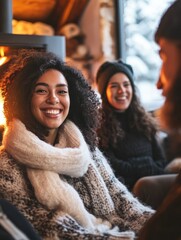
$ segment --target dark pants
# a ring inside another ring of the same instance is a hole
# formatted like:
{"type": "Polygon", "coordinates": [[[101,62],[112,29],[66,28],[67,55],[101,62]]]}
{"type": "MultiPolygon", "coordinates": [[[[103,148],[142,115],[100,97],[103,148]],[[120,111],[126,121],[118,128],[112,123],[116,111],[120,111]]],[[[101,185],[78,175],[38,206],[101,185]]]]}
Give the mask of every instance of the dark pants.
{"type": "Polygon", "coordinates": [[[172,185],[176,178],[177,174],[165,174],[167,175],[150,176],[144,177],[139,179],[134,186],[132,191],[133,193],[139,200],[147,205],[152,207],[153,209],[157,209],[160,205],[165,197],[169,191],[172,185]]]}

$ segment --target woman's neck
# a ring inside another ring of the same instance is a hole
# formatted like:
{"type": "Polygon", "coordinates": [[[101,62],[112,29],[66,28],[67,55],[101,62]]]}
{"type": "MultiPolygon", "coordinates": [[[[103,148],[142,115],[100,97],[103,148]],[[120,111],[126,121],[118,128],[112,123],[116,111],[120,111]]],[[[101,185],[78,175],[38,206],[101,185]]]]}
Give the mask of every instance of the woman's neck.
{"type": "Polygon", "coordinates": [[[58,131],[58,129],[51,129],[49,130],[49,134],[46,138],[45,136],[45,141],[51,145],[54,145],[57,137],[58,131]]]}

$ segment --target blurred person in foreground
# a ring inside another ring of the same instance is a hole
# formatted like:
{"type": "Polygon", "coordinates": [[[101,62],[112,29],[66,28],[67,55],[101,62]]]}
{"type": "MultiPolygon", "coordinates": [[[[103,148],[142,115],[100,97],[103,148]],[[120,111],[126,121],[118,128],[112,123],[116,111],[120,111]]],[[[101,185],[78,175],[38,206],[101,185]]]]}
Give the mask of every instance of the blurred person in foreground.
{"type": "MultiPolygon", "coordinates": [[[[176,144],[181,146],[181,71],[181,0],[175,0],[172,4],[166,11],[162,17],[155,35],[155,39],[160,47],[159,53],[162,61],[162,65],[160,73],[160,78],[157,84],[158,88],[163,90],[163,94],[165,97],[165,102],[161,110],[161,121],[164,127],[175,134],[176,138],[175,139],[176,144]]],[[[145,225],[139,234],[139,240],[181,240],[181,156],[171,162],[168,168],[174,172],[178,172],[176,179],[168,194],[161,205],[156,212],[145,225]]]]}

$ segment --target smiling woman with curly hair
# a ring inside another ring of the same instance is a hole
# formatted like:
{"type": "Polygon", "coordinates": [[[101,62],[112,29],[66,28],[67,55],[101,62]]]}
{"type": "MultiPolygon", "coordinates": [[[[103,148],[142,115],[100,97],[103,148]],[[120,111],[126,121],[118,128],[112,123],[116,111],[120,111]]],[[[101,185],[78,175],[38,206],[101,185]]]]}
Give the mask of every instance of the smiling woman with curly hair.
{"type": "Polygon", "coordinates": [[[33,51],[29,51],[25,50],[21,50],[19,56],[11,60],[11,64],[3,78],[1,91],[4,98],[4,112],[7,123],[11,121],[13,117],[16,117],[25,123],[26,127],[30,129],[41,138],[43,138],[48,134],[47,129],[42,126],[34,117],[31,111],[31,104],[32,92],[37,80],[43,73],[52,68],[62,72],[68,82],[70,99],[70,107],[68,117],[71,120],[79,127],[80,127],[84,134],[87,142],[92,150],[96,145],[96,131],[94,131],[99,122],[98,108],[100,104],[97,96],[85,80],[81,72],[67,65],[60,61],[58,61],[56,57],[49,52],[46,57],[33,51]],[[27,65],[27,68],[23,67],[27,65]]]}
{"type": "Polygon", "coordinates": [[[19,55],[15,56],[3,77],[2,84],[2,93],[4,100],[4,111],[7,123],[3,137],[0,155],[0,196],[15,205],[29,220],[42,238],[54,240],[61,239],[120,239],[124,238],[131,240],[141,227],[143,223],[151,216],[154,211],[148,207],[142,205],[138,200],[134,198],[124,185],[117,180],[106,160],[97,147],[96,129],[99,122],[98,112],[99,104],[99,99],[80,72],[64,63],[53,54],[33,51],[21,51],[19,55]]]}

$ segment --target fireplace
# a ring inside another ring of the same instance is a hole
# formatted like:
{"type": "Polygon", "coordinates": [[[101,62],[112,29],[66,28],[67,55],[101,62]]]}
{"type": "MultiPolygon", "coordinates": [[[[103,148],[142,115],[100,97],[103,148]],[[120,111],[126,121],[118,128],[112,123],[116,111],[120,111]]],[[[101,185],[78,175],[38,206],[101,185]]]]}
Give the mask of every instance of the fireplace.
{"type": "Polygon", "coordinates": [[[12,0],[0,0],[0,63],[6,62],[12,56],[10,55],[16,54],[16,51],[21,48],[31,48],[39,50],[48,51],[55,53],[63,60],[65,59],[65,37],[63,36],[58,36],[28,35],[12,34],[12,20],[13,16],[12,11],[12,0]]]}
{"type": "MultiPolygon", "coordinates": [[[[65,60],[65,37],[63,36],[58,36],[28,35],[12,34],[12,0],[0,0],[0,74],[6,67],[6,63],[10,60],[13,55],[17,53],[18,49],[34,49],[44,51],[49,51],[54,53],[63,60],[65,60]]],[[[3,106],[2,100],[0,94],[0,141],[4,122],[2,106],[3,106]]]]}
{"type": "Polygon", "coordinates": [[[54,53],[60,57],[63,61],[65,58],[65,38],[62,36],[48,36],[28,35],[23,35],[7,33],[0,33],[0,57],[3,57],[7,56],[8,58],[12,55],[10,54],[16,54],[17,49],[26,48],[31,48],[39,50],[50,51],[54,53]]]}

